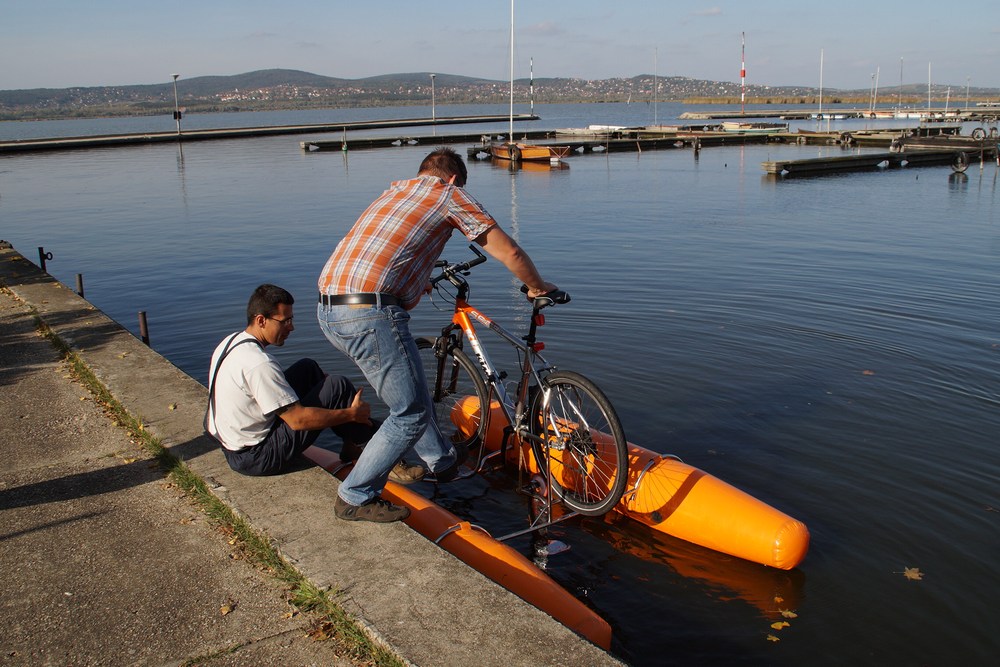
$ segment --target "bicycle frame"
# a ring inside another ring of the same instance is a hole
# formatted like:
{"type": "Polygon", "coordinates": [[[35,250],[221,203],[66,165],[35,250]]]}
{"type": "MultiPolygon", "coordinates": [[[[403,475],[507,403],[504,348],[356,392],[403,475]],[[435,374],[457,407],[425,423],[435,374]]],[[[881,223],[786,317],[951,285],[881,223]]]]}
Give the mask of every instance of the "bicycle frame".
{"type": "MultiPolygon", "coordinates": [[[[532,378],[539,387],[541,374],[551,369],[539,352],[544,344],[537,342],[537,327],[545,322],[536,305],[533,309],[527,334],[520,339],[468,302],[469,287],[465,280],[456,276],[451,281],[458,289],[451,323],[443,328],[437,345],[462,348],[463,337],[468,341],[481,370],[488,388],[498,400],[508,425],[521,437],[535,437],[528,433],[524,421],[528,406],[528,392],[532,378]],[[480,323],[521,353],[520,378],[513,396],[508,392],[504,382],[506,376],[492,361],[475,327],[475,322],[480,323]]],[[[441,377],[446,356],[444,348],[437,348],[438,377],[441,377]]]]}

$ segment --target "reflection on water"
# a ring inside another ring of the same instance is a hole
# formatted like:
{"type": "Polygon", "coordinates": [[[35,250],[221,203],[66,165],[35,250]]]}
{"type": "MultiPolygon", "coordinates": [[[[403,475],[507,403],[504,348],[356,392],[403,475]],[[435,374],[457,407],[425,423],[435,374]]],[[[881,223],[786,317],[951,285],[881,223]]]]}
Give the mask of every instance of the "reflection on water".
{"type": "MultiPolygon", "coordinates": [[[[797,572],[777,572],[659,536],[634,523],[574,519],[551,528],[548,537],[570,547],[548,557],[547,571],[608,618],[615,630],[616,651],[632,664],[923,664],[947,647],[949,664],[982,664],[1000,649],[1000,615],[990,594],[1000,542],[995,435],[1000,429],[1000,234],[996,163],[972,163],[963,175],[943,166],[779,180],[764,177],[761,161],[814,157],[840,148],[770,145],[570,156],[563,169],[510,169],[487,161],[469,161],[470,190],[526,247],[547,278],[572,294],[572,303],[549,310],[541,334],[550,360],[593,378],[612,399],[632,442],[682,459],[807,523],[813,536],[811,550],[797,572]],[[772,629],[782,609],[798,614],[781,630],[772,629]],[[918,566],[925,579],[911,582],[900,573],[918,566]]],[[[12,156],[0,159],[0,207],[6,239],[28,256],[39,245],[54,253],[48,270],[69,286],[82,272],[88,299],[136,332],[136,312],[146,310],[154,348],[204,383],[209,353],[221,336],[244,325],[247,294],[264,280],[285,286],[306,310],[326,256],[359,214],[393,179],[412,175],[428,147],[313,154],[300,150],[297,138],[272,138],[12,156]]],[[[525,527],[528,508],[513,476],[500,471],[426,493],[462,516],[499,536],[525,527]]],[[[472,275],[472,296],[506,325],[524,319],[526,306],[503,267],[489,261],[472,275]]],[[[641,105],[561,105],[540,109],[551,127],[648,123],[641,105]]],[[[305,319],[278,356],[286,363],[311,355],[329,372],[357,374],[305,319]]],[[[449,319],[447,309],[428,299],[412,312],[414,332],[431,335],[449,319]]],[[[444,253],[456,259],[468,252],[459,238],[444,253]]],[[[532,550],[528,537],[515,541],[526,554],[532,550]]]]}

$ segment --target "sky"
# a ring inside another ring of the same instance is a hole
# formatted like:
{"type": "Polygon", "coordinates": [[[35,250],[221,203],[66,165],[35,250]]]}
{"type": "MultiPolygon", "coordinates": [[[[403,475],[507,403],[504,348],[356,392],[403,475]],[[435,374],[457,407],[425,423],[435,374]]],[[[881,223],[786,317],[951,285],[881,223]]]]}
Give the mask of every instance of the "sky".
{"type": "MultiPolygon", "coordinates": [[[[207,75],[230,75],[279,67],[350,79],[393,73],[430,72],[505,80],[509,77],[510,1],[499,0],[430,3],[401,0],[0,0],[0,90],[148,84],[207,75]]],[[[744,42],[747,85],[803,86],[845,89],[893,88],[902,83],[952,86],[957,97],[968,87],[1000,88],[1000,4],[995,0],[967,0],[961,3],[920,7],[911,0],[842,0],[835,2],[604,0],[518,0],[515,4],[514,76],[527,78],[531,62],[535,78],[560,77],[599,79],[650,74],[739,82],[744,42]]]]}

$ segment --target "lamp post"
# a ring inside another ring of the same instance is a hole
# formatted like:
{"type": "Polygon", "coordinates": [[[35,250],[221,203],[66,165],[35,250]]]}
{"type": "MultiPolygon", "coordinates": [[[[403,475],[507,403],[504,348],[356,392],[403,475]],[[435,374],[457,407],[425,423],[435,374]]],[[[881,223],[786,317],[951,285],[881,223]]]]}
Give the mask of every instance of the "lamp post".
{"type": "Polygon", "coordinates": [[[430,74],[432,93],[432,133],[436,135],[436,111],[435,88],[435,82],[436,74],[430,74]]]}
{"type": "Polygon", "coordinates": [[[967,77],[967,85],[966,100],[965,107],[967,111],[969,107],[969,95],[970,77],[967,77]]]}
{"type": "Polygon", "coordinates": [[[175,101],[175,105],[174,118],[176,123],[177,133],[180,137],[180,125],[181,115],[178,104],[177,81],[179,74],[172,74],[173,82],[173,89],[175,101]]]}

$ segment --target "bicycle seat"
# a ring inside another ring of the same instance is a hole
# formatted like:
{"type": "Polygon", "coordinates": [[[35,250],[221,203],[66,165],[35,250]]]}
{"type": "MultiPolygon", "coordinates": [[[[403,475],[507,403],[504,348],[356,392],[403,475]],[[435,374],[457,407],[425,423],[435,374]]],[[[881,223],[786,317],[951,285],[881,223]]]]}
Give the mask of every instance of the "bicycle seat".
{"type": "MultiPolygon", "coordinates": [[[[551,305],[567,303],[571,301],[570,295],[562,290],[556,289],[533,299],[529,297],[529,301],[532,301],[536,307],[540,309],[551,305]]],[[[521,292],[527,295],[529,288],[525,285],[521,285],[521,292]]]]}

